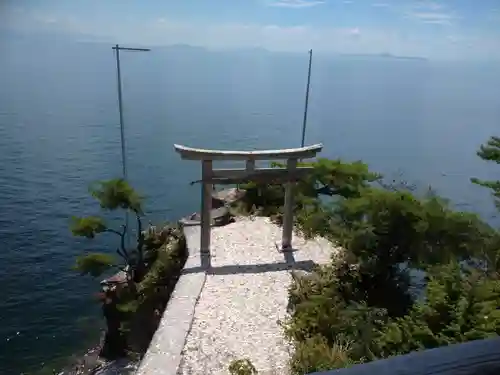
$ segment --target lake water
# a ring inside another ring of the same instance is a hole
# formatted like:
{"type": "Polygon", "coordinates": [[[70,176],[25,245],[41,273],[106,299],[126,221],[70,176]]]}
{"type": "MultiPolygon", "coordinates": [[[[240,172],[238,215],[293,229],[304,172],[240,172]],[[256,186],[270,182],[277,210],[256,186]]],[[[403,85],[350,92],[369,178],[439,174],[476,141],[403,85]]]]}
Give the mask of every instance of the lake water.
{"type": "MultiPolygon", "coordinates": [[[[121,176],[121,165],[114,57],[108,45],[63,43],[51,46],[21,38],[1,41],[0,71],[0,279],[4,297],[0,301],[0,374],[32,373],[47,363],[54,363],[93,344],[98,337],[99,309],[92,296],[97,290],[97,281],[77,275],[70,269],[76,255],[87,249],[104,249],[113,245],[113,238],[106,237],[89,242],[73,238],[68,229],[69,216],[98,213],[96,203],[88,196],[87,187],[93,181],[121,176]]],[[[494,210],[487,192],[468,183],[471,176],[488,177],[498,175],[498,170],[481,161],[475,154],[478,145],[497,132],[500,120],[500,70],[492,65],[344,57],[330,58],[315,55],[312,78],[307,143],[323,142],[323,156],[365,161],[375,170],[397,178],[401,172],[405,179],[424,187],[430,184],[438,191],[466,209],[477,211],[490,220],[494,210]]],[[[199,188],[188,183],[199,178],[199,163],[183,161],[172,151],[174,143],[210,148],[244,149],[294,147],[300,143],[307,55],[273,54],[262,51],[211,52],[180,46],[158,49],[146,54],[122,54],[127,148],[130,182],[147,197],[147,218],[153,221],[173,220],[198,209],[199,188]]]]}

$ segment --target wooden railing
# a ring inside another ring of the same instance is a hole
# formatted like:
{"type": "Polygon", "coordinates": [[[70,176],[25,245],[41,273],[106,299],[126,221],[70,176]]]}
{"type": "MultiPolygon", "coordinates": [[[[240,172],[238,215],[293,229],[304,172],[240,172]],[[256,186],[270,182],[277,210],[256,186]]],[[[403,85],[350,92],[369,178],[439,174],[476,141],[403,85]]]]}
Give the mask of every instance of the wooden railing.
{"type": "Polygon", "coordinates": [[[494,339],[481,340],[411,353],[406,355],[398,356],[354,366],[348,368],[316,373],[308,375],[431,375],[489,375],[500,374],[500,338],[492,338],[494,339]]]}
{"type": "Polygon", "coordinates": [[[297,167],[298,160],[312,158],[323,149],[321,143],[311,146],[291,149],[246,151],[232,151],[199,149],[178,145],[174,145],[175,150],[180,154],[182,159],[189,160],[200,160],[202,165],[202,178],[198,182],[202,183],[201,206],[201,231],[200,248],[201,252],[210,252],[210,228],[211,222],[210,218],[212,189],[212,184],[237,184],[251,181],[281,183],[286,183],[283,222],[282,249],[290,249],[292,245],[293,219],[293,182],[303,177],[313,168],[307,167],[297,167]],[[246,169],[213,169],[213,160],[246,161],[246,169]],[[255,160],[286,160],[286,168],[255,168],[255,160]]]}

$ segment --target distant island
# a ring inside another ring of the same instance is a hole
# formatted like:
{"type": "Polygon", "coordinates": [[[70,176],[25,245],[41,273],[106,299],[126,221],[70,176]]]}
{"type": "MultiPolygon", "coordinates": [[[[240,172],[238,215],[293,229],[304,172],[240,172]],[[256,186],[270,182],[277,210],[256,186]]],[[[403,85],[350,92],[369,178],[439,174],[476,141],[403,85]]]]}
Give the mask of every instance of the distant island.
{"type": "Polygon", "coordinates": [[[388,59],[403,60],[424,61],[428,61],[428,59],[423,57],[411,56],[401,56],[393,55],[389,53],[383,53],[379,54],[339,54],[338,57],[352,58],[377,59],[383,59],[387,60],[388,59]]]}

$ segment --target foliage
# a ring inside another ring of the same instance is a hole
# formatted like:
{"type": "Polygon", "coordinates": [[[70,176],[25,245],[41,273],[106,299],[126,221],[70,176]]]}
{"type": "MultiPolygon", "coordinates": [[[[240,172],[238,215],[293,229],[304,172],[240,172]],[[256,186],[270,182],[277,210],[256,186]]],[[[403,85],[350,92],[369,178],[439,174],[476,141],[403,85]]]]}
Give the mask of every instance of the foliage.
{"type": "Polygon", "coordinates": [[[118,257],[108,253],[89,252],[77,258],[75,269],[82,273],[97,277],[107,271],[118,270],[126,273],[126,283],[109,286],[99,296],[103,306],[103,312],[107,325],[107,330],[103,346],[100,354],[108,358],[114,358],[128,352],[142,353],[146,350],[157,327],[159,320],[177,281],[187,256],[186,241],[181,228],[174,226],[165,226],[158,232],[154,226],[150,226],[146,232],[142,229],[142,199],[138,193],[123,180],[115,179],[95,184],[90,190],[93,197],[97,199],[101,208],[110,211],[121,209],[135,216],[136,241],[133,248],[126,246],[126,236],[131,227],[124,225],[119,230],[109,227],[104,218],[93,216],[72,219],[71,226],[72,234],[93,240],[98,234],[110,233],[119,237],[119,247],[115,250],[118,257]]]}
{"type": "Polygon", "coordinates": [[[100,217],[93,216],[85,217],[73,217],[71,223],[71,230],[74,235],[92,239],[98,234],[103,233],[111,233],[120,237],[120,247],[116,249],[116,253],[121,257],[124,265],[119,265],[117,261],[112,257],[97,256],[94,254],[88,254],[77,259],[77,268],[85,274],[89,274],[95,277],[99,276],[104,272],[112,268],[117,268],[123,270],[128,273],[129,280],[133,278],[137,281],[141,279],[145,272],[146,267],[145,260],[145,253],[148,249],[149,243],[146,243],[146,239],[142,229],[141,216],[143,212],[142,207],[142,199],[138,193],[125,181],[121,179],[111,179],[113,180],[99,182],[90,188],[91,195],[96,198],[103,209],[110,210],[123,209],[127,211],[131,211],[135,216],[137,225],[137,239],[135,249],[126,249],[125,240],[129,228],[123,225],[120,231],[115,229],[109,228],[104,219],[100,217]],[[107,264],[103,263],[108,260],[107,264]]]}
{"type": "Polygon", "coordinates": [[[102,253],[89,253],[89,254],[76,258],[76,264],[73,268],[78,271],[83,275],[89,274],[94,277],[97,277],[108,270],[113,268],[115,261],[114,257],[108,254],[102,253]]]}
{"type": "Polygon", "coordinates": [[[240,360],[235,360],[231,362],[228,368],[229,371],[231,375],[254,375],[258,374],[256,369],[249,359],[238,359],[240,360]]]}
{"type": "Polygon", "coordinates": [[[296,342],[295,351],[290,364],[292,374],[309,374],[315,372],[325,371],[337,368],[342,368],[354,364],[350,357],[350,343],[335,343],[331,346],[326,339],[322,335],[317,335],[307,338],[303,341],[296,342]]]}
{"type": "Polygon", "coordinates": [[[150,233],[158,238],[164,238],[162,245],[156,251],[157,255],[142,280],[117,291],[117,301],[116,308],[122,314],[121,327],[122,334],[127,337],[128,349],[142,354],[148,347],[172,292],[179,277],[187,256],[186,242],[181,228],[175,227],[171,227],[158,233],[150,233]],[[167,232],[168,236],[163,235],[167,232]]]}
{"type": "MultiPolygon", "coordinates": [[[[294,192],[294,208],[297,227],[307,238],[318,234],[326,237],[329,233],[331,209],[325,202],[356,197],[373,182],[381,180],[381,175],[370,172],[367,165],[359,161],[347,163],[339,159],[335,160],[321,158],[313,162],[298,163],[298,167],[313,167],[311,173],[296,184],[294,192]]],[[[240,186],[247,191],[244,199],[245,211],[250,212],[254,211],[259,214],[272,217],[277,222],[281,224],[285,191],[284,185],[278,185],[253,182],[240,186]]],[[[285,165],[273,162],[272,167],[285,167],[285,165]]]]}
{"type": "Polygon", "coordinates": [[[416,303],[408,314],[389,323],[382,331],[377,341],[378,356],[385,357],[391,355],[407,353],[411,351],[442,346],[500,335],[500,312],[497,308],[500,304],[500,281],[486,277],[483,273],[473,270],[464,270],[456,261],[449,264],[437,266],[430,270],[430,278],[426,290],[426,298],[416,303]]]}
{"type": "Polygon", "coordinates": [[[153,236],[157,238],[155,242],[162,240],[162,244],[156,251],[156,255],[143,279],[139,283],[131,282],[123,288],[119,288],[114,291],[116,295],[116,309],[120,316],[120,333],[126,338],[127,349],[141,354],[147,349],[159,322],[160,317],[166,306],[184,265],[187,255],[186,240],[180,227],[170,227],[164,231],[150,233],[149,237],[153,236]],[[164,232],[169,233],[166,237],[164,232]]]}
{"type": "Polygon", "coordinates": [[[71,221],[71,229],[72,233],[76,236],[80,236],[85,237],[91,239],[95,237],[95,235],[106,231],[107,229],[106,225],[103,219],[98,217],[91,216],[83,218],[72,217],[71,221]]]}
{"type": "MultiPolygon", "coordinates": [[[[477,153],[480,158],[486,161],[492,161],[500,165],[500,137],[492,136],[485,145],[481,145],[480,149],[477,153]]],[[[481,186],[486,187],[492,190],[492,194],[494,197],[496,206],[500,209],[500,180],[490,181],[481,180],[477,178],[472,178],[471,180],[472,182],[481,186]]]]}
{"type": "Polygon", "coordinates": [[[143,213],[142,208],[142,198],[124,179],[113,179],[111,180],[98,182],[93,186],[90,187],[90,191],[92,196],[97,199],[101,207],[108,210],[114,210],[120,208],[126,210],[131,210],[139,215],[143,213]]]}
{"type": "Polygon", "coordinates": [[[430,348],[500,335],[500,313],[497,308],[500,303],[500,280],[491,278],[475,269],[467,269],[455,262],[444,265],[433,266],[429,270],[429,278],[424,297],[415,302],[408,314],[402,317],[388,317],[384,310],[349,302],[342,295],[343,286],[336,279],[338,270],[333,269],[316,271],[316,273],[304,279],[295,279],[289,292],[296,307],[292,317],[285,325],[286,334],[295,341],[295,351],[291,361],[292,373],[299,374],[343,367],[353,364],[430,348]]]}
{"type": "MultiPolygon", "coordinates": [[[[446,201],[430,190],[421,197],[414,194],[415,187],[405,183],[383,183],[380,175],[370,172],[364,163],[343,163],[339,160],[330,161],[322,159],[312,163],[314,170],[311,176],[296,185],[295,224],[306,236],[321,235],[343,247],[343,255],[332,258],[332,264],[317,269],[307,276],[294,276],[289,292],[290,318],[283,325],[286,333],[296,346],[290,365],[294,375],[346,366],[413,351],[500,334],[500,314],[496,312],[499,296],[500,234],[476,215],[453,210],[446,201]],[[417,283],[416,270],[429,276],[417,283]]],[[[255,206],[265,215],[280,217],[284,195],[284,187],[262,184],[249,184],[246,199],[247,207],[255,206]]],[[[483,159],[500,162],[500,137],[481,149],[483,159]]],[[[484,186],[496,188],[490,183],[484,186]]]]}
{"type": "Polygon", "coordinates": [[[335,213],[332,233],[353,258],[352,262],[359,265],[359,274],[355,280],[344,279],[343,282],[355,282],[355,289],[362,291],[368,304],[388,309],[389,315],[396,316],[404,315],[411,304],[409,270],[424,267],[429,264],[446,263],[453,259],[468,260],[474,257],[480,257],[499,234],[473,214],[452,211],[445,202],[436,197],[418,199],[408,192],[393,192],[377,189],[369,189],[360,197],[340,202],[335,213]]]}
{"type": "MultiPolygon", "coordinates": [[[[377,333],[384,325],[388,321],[387,310],[367,305],[365,301],[359,299],[359,293],[341,280],[346,270],[347,265],[344,260],[339,260],[335,265],[319,268],[309,276],[295,277],[289,291],[292,308],[291,318],[283,324],[286,334],[295,344],[296,350],[292,359],[292,366],[295,374],[303,374],[305,369],[314,370],[325,370],[327,365],[329,369],[373,359],[371,344],[377,333]]],[[[354,267],[351,272],[358,273],[354,267]]]]}
{"type": "Polygon", "coordinates": [[[147,298],[156,291],[157,287],[173,288],[187,257],[187,251],[186,240],[180,227],[170,232],[170,238],[157,252],[157,258],[142,281],[138,285],[137,292],[145,298],[147,298]]]}
{"type": "Polygon", "coordinates": [[[313,166],[314,168],[310,181],[306,181],[309,185],[313,184],[316,188],[306,195],[317,197],[320,195],[339,196],[346,198],[357,197],[364,188],[368,187],[370,183],[381,179],[381,175],[376,173],[370,172],[367,165],[360,161],[346,163],[339,159],[335,160],[321,158],[316,161],[311,163],[304,163],[305,166],[313,166]]]}

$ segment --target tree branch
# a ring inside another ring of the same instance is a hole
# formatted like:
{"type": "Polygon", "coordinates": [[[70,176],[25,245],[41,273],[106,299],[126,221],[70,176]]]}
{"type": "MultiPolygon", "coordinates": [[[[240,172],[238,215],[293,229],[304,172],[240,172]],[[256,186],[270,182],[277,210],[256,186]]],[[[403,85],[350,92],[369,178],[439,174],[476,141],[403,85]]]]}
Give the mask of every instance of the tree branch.
{"type": "Polygon", "coordinates": [[[140,216],[136,211],[137,227],[138,232],[137,235],[137,247],[139,259],[138,260],[138,264],[141,264],[143,259],[143,254],[144,236],[142,226],[142,222],[140,218],[140,216]]]}
{"type": "Polygon", "coordinates": [[[128,264],[130,257],[126,249],[125,244],[125,236],[127,231],[127,227],[128,226],[124,225],[122,227],[122,233],[118,232],[121,238],[120,247],[121,245],[121,250],[125,256],[128,264]]]}
{"type": "Polygon", "coordinates": [[[108,228],[107,227],[104,231],[104,232],[113,233],[119,236],[122,236],[122,233],[116,230],[108,228]]]}
{"type": "Polygon", "coordinates": [[[120,257],[124,259],[127,264],[129,263],[129,259],[127,255],[123,253],[120,249],[118,249],[117,247],[116,252],[120,257]]]}

